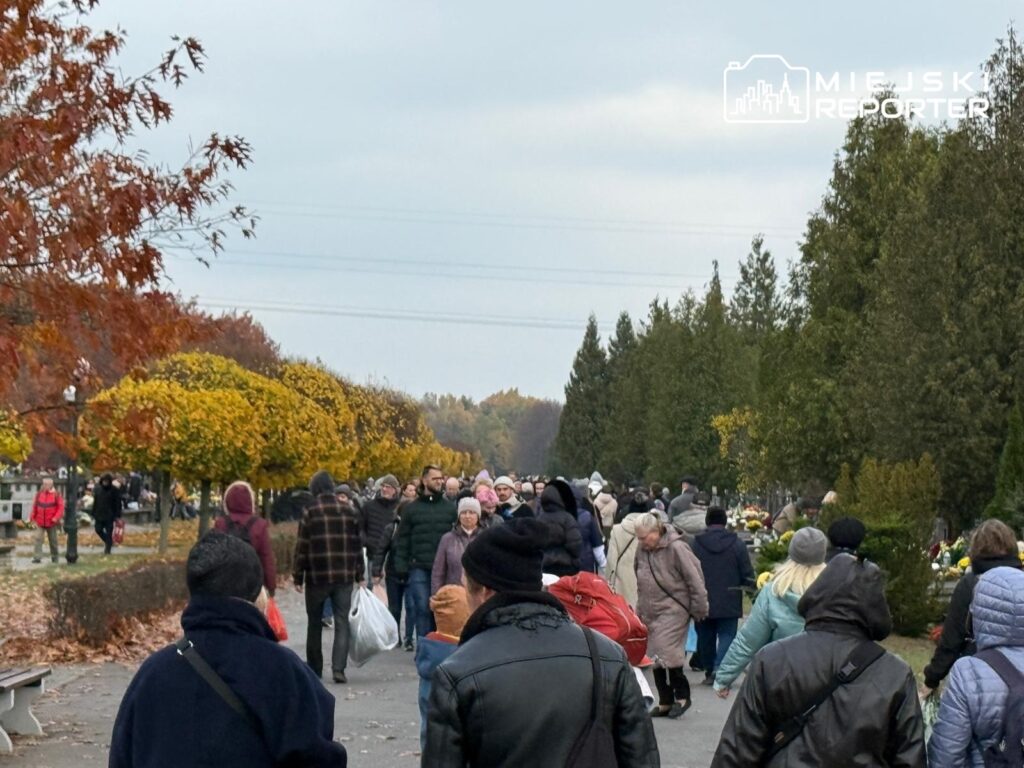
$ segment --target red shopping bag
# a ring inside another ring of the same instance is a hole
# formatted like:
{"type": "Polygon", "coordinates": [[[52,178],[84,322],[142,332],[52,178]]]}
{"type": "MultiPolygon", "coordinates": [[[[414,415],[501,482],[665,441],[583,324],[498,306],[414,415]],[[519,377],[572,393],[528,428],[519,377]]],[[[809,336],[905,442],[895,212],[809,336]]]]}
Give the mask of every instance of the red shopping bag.
{"type": "Polygon", "coordinates": [[[268,597],[266,613],[266,617],[278,641],[283,641],[288,639],[287,629],[282,615],[274,599],[268,597]]]}
{"type": "Polygon", "coordinates": [[[123,519],[119,518],[114,521],[114,524],[112,534],[112,540],[113,544],[118,545],[122,544],[124,539],[124,534],[125,524],[123,519]]]}

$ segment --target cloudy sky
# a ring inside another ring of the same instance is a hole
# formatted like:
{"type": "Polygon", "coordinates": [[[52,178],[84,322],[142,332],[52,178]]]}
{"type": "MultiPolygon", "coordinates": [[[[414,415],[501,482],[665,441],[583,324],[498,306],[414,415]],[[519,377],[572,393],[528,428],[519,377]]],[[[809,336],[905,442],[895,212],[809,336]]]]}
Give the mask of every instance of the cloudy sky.
{"type": "Polygon", "coordinates": [[[103,0],[91,23],[129,33],[122,69],[133,74],[156,62],[172,34],[200,37],[210,55],[206,72],[172,95],[177,117],[168,128],[138,138],[156,159],[181,162],[190,138],[199,142],[212,131],[244,135],[256,148],[253,168],[234,177],[238,199],[260,215],[257,241],[234,239],[209,270],[181,257],[168,259],[173,288],[211,308],[248,308],[290,355],[319,359],[356,381],[382,381],[414,394],[449,391],[480,398],[503,387],[559,400],[588,315],[595,313],[606,337],[622,309],[639,319],[655,295],[675,300],[685,289],[702,290],[717,258],[728,291],[753,234],[761,231],[781,266],[795,257],[804,224],[824,192],[845,124],[822,118],[796,125],[729,124],[723,118],[723,68],[757,54],[782,54],[790,64],[826,73],[902,73],[976,71],[1011,19],[1016,2],[985,0],[972,6],[922,2],[792,3],[571,2],[447,3],[328,0],[281,2],[221,0],[103,0]]]}

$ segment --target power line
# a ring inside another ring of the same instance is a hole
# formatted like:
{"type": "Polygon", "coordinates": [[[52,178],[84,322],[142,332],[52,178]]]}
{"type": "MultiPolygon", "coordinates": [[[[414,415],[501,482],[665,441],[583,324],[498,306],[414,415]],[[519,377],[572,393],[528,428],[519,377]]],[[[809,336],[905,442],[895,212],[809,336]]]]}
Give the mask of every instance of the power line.
{"type": "MultiPolygon", "coordinates": [[[[538,328],[554,330],[582,331],[586,324],[573,320],[565,320],[557,318],[537,318],[509,316],[475,315],[445,312],[433,313],[419,311],[369,308],[348,306],[306,305],[284,302],[267,302],[239,304],[229,299],[196,297],[197,306],[208,309],[260,312],[272,312],[301,315],[355,317],[363,319],[379,319],[406,322],[428,322],[448,324],[538,328]]],[[[615,325],[610,323],[597,323],[602,330],[612,330],[615,325]]]]}
{"type": "MultiPolygon", "coordinates": [[[[311,264],[291,264],[283,262],[257,262],[257,261],[217,258],[210,261],[211,265],[220,265],[277,269],[306,272],[313,271],[340,274],[360,274],[385,275],[392,278],[411,277],[434,279],[449,279],[480,281],[489,283],[508,282],[528,283],[537,287],[550,286],[564,287],[568,285],[575,286],[588,286],[625,289],[662,290],[669,287],[662,283],[616,282],[593,280],[578,276],[580,270],[561,269],[557,271],[574,273],[571,277],[566,278],[565,284],[539,281],[528,273],[533,270],[518,271],[513,274],[504,274],[478,275],[455,272],[430,271],[403,271],[399,272],[382,268],[369,268],[354,266],[343,267],[311,264]]],[[[432,266],[423,262],[416,262],[417,266],[426,267],[432,266]]],[[[723,282],[731,282],[733,278],[719,278],[723,282]]],[[[178,259],[188,259],[183,255],[174,255],[178,259]]]]}
{"type": "Polygon", "coordinates": [[[371,206],[285,201],[268,201],[254,200],[251,204],[275,207],[320,209],[332,211],[353,211],[421,216],[442,216],[462,218],[474,218],[538,221],[585,224],[598,224],[604,226],[649,227],[659,229],[690,229],[711,228],[717,231],[739,230],[747,235],[757,232],[766,233],[802,234],[802,230],[789,227],[740,223],[700,222],[684,222],[661,220],[609,218],[520,213],[507,213],[395,207],[371,206]]]}
{"type": "Polygon", "coordinates": [[[380,221],[384,222],[487,227],[539,230],[567,230],[618,233],[728,237],[750,239],[754,233],[764,231],[758,228],[747,232],[694,227],[623,225],[577,224],[569,222],[520,222],[482,219],[476,220],[464,217],[434,218],[383,214],[375,215],[337,212],[323,213],[308,211],[290,211],[270,209],[259,209],[253,212],[262,217],[267,215],[289,217],[360,221],[380,221]]]}

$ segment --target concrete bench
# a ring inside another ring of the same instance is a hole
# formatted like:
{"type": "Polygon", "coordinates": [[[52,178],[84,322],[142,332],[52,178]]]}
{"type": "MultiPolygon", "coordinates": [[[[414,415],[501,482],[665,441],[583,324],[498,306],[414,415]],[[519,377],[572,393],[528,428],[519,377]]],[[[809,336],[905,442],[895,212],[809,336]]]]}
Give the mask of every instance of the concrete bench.
{"type": "Polygon", "coordinates": [[[13,746],[8,733],[27,735],[43,735],[43,730],[39,722],[31,712],[31,704],[42,695],[44,688],[44,678],[51,674],[51,668],[14,668],[0,669],[0,753],[12,753],[13,746]]]}

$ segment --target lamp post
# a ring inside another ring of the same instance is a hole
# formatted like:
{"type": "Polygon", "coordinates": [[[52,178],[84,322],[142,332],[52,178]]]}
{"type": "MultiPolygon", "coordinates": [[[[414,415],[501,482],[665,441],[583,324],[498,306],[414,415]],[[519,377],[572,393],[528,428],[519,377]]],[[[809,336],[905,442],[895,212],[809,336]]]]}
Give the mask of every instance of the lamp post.
{"type": "MultiPolygon", "coordinates": [[[[77,461],[72,448],[72,453],[69,457],[69,467],[66,491],[66,498],[64,522],[64,529],[67,535],[66,550],[66,560],[69,565],[75,564],[78,558],[77,545],[78,541],[77,492],[76,484],[77,476],[77,461]]],[[[63,392],[64,400],[72,407],[72,416],[71,433],[73,442],[77,442],[80,406],[78,398],[78,389],[75,385],[71,385],[63,392]]]]}

